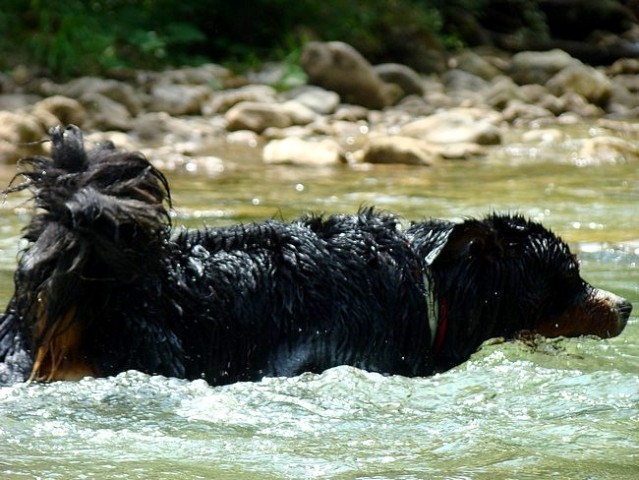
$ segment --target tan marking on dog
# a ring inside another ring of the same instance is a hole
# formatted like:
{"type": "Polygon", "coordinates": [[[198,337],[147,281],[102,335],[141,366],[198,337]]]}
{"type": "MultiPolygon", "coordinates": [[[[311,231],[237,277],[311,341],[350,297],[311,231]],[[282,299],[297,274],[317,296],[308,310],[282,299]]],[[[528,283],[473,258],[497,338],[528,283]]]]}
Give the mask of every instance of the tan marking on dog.
{"type": "MultiPolygon", "coordinates": [[[[94,368],[90,366],[82,350],[83,331],[80,324],[74,321],[75,307],[72,307],[48,329],[42,342],[36,353],[29,381],[38,381],[47,382],[64,380],[75,381],[87,376],[97,376],[94,368]]],[[[44,312],[45,308],[40,308],[35,334],[41,337],[48,323],[44,312]]]]}
{"type": "Polygon", "coordinates": [[[620,334],[624,327],[616,301],[619,297],[604,290],[597,290],[587,301],[567,311],[561,315],[548,320],[537,325],[535,331],[546,337],[555,337],[562,336],[571,337],[585,335],[595,335],[601,338],[611,338],[620,334]]]}

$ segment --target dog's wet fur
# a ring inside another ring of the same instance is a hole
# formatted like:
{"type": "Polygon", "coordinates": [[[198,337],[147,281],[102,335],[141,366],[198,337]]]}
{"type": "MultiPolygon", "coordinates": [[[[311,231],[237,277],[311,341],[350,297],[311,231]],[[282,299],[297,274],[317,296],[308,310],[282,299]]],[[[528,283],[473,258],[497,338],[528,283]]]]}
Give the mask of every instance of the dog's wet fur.
{"type": "Polygon", "coordinates": [[[213,385],[258,380],[266,376],[292,376],[345,364],[385,374],[424,376],[462,364],[485,340],[494,337],[512,338],[526,330],[549,337],[591,335],[608,338],[621,333],[633,308],[629,302],[609,292],[595,288],[581,278],[577,260],[563,241],[539,224],[511,214],[495,214],[458,223],[436,220],[417,222],[404,229],[398,217],[368,208],[353,215],[307,216],[286,224],[278,221],[173,232],[169,214],[170,198],[168,181],[140,153],[121,151],[108,142],[86,151],[79,127],[51,129],[51,157],[33,157],[20,162],[24,169],[5,192],[31,190],[37,210],[24,230],[25,243],[14,278],[15,290],[0,323],[0,382],[74,380],[87,376],[108,376],[132,369],[152,374],[191,379],[203,378],[213,385]]]}

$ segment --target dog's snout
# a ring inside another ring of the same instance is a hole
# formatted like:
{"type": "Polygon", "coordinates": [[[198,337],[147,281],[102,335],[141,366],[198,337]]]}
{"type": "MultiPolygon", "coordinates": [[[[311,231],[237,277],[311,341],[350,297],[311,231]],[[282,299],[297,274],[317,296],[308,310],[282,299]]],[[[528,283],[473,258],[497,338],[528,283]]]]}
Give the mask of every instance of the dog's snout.
{"type": "Polygon", "coordinates": [[[623,298],[619,298],[615,306],[615,307],[619,314],[619,319],[623,329],[628,321],[633,308],[632,304],[627,300],[623,298]]]}

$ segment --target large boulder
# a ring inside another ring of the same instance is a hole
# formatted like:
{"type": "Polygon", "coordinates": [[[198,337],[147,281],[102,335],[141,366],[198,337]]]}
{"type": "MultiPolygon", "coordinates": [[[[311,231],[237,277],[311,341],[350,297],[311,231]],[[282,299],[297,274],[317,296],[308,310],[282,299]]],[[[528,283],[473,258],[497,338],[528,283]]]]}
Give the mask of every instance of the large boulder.
{"type": "Polygon", "coordinates": [[[538,84],[542,85],[559,72],[571,65],[581,64],[581,62],[564,51],[558,49],[554,49],[549,51],[526,51],[515,54],[510,61],[509,76],[517,83],[521,85],[530,84],[538,84]]]}
{"type": "Polygon", "coordinates": [[[301,63],[310,83],[336,92],[347,102],[364,106],[368,108],[379,109],[394,104],[402,94],[401,89],[393,84],[385,83],[374,70],[370,63],[356,50],[351,46],[342,42],[334,41],[332,42],[310,42],[304,46],[301,58],[301,63]]]}

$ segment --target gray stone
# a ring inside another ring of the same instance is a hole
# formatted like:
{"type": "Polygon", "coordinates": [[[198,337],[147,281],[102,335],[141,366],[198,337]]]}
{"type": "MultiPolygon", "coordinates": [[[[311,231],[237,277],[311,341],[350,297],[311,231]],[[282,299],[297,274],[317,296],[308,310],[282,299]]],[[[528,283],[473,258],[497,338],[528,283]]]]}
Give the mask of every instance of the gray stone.
{"type": "Polygon", "coordinates": [[[430,166],[438,164],[442,158],[437,152],[433,151],[430,145],[426,142],[414,138],[399,136],[384,136],[382,137],[372,137],[362,151],[358,156],[359,160],[365,163],[382,164],[404,164],[430,166]]]}
{"type": "Polygon", "coordinates": [[[606,104],[612,95],[612,82],[604,73],[590,66],[582,64],[576,64],[567,67],[559,72],[547,82],[546,86],[550,92],[557,96],[560,96],[567,92],[577,93],[585,98],[590,102],[596,105],[602,106],[606,104]]]}
{"type": "Polygon", "coordinates": [[[482,145],[490,145],[502,143],[502,134],[500,129],[491,123],[482,119],[481,111],[473,109],[456,109],[435,114],[409,123],[401,128],[401,134],[412,137],[421,139],[431,143],[440,144],[465,143],[474,143],[482,145]]]}
{"type": "Polygon", "coordinates": [[[367,60],[351,46],[344,42],[310,42],[306,44],[302,53],[301,61],[302,67],[307,75],[309,83],[337,92],[346,102],[362,105],[368,108],[380,109],[396,102],[401,95],[401,90],[394,85],[383,82],[367,60]]]}
{"type": "Polygon", "coordinates": [[[234,106],[226,113],[227,127],[228,131],[245,130],[249,130],[258,133],[262,133],[267,127],[285,128],[292,125],[292,121],[290,116],[284,107],[278,104],[274,104],[250,102],[243,102],[234,106]]]}
{"type": "Polygon", "coordinates": [[[211,91],[208,87],[197,85],[161,84],[153,87],[147,108],[149,111],[160,112],[165,112],[171,115],[193,115],[200,114],[202,105],[208,98],[211,91]]]}
{"type": "Polygon", "coordinates": [[[265,163],[290,164],[295,164],[317,166],[322,166],[333,165],[344,163],[344,153],[342,149],[334,139],[328,138],[309,140],[303,139],[296,137],[290,137],[282,139],[272,140],[263,148],[263,159],[265,163]]]}

